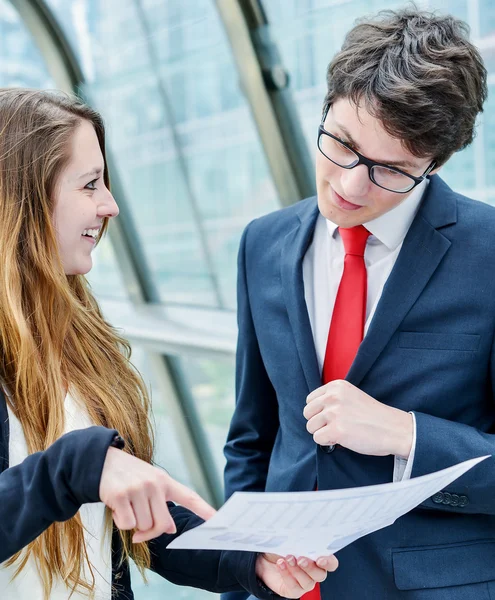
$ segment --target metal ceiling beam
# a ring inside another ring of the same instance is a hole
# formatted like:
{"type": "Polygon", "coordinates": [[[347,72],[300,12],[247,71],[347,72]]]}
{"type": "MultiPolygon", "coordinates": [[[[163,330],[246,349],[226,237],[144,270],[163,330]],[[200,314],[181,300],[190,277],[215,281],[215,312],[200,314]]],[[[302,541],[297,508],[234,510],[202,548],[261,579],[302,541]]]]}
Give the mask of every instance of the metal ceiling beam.
{"type": "Polygon", "coordinates": [[[259,0],[215,0],[229,40],[239,75],[241,87],[250,106],[281,203],[286,206],[306,197],[316,195],[314,168],[289,86],[289,76],[283,65],[276,45],[271,36],[270,28],[262,4],[259,0]]]}

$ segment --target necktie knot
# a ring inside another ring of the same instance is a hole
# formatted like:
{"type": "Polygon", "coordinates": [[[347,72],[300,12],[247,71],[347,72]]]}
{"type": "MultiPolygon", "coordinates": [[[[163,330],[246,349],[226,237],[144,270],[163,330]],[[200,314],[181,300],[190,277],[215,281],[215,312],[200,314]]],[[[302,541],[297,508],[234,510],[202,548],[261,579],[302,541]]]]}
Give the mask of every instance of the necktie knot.
{"type": "Polygon", "coordinates": [[[345,228],[339,227],[339,232],[342,238],[346,255],[351,254],[351,255],[364,256],[365,249],[367,240],[370,234],[370,232],[362,225],[352,227],[350,228],[345,228]]]}

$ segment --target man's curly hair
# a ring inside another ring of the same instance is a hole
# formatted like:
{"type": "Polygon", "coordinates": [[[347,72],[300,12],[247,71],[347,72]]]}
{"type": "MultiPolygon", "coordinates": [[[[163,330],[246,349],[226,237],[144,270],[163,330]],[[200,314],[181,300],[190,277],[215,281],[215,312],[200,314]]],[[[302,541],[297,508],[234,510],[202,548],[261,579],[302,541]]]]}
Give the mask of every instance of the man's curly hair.
{"type": "Polygon", "coordinates": [[[405,148],[417,157],[431,157],[440,166],[455,152],[468,146],[473,141],[476,116],[482,111],[487,95],[487,72],[479,52],[469,40],[469,29],[466,23],[451,16],[441,16],[413,8],[396,11],[382,11],[374,18],[362,20],[347,34],[341,50],[330,63],[327,73],[328,90],[325,99],[325,107],[343,97],[364,108],[380,121],[390,135],[401,140],[405,148]]]}

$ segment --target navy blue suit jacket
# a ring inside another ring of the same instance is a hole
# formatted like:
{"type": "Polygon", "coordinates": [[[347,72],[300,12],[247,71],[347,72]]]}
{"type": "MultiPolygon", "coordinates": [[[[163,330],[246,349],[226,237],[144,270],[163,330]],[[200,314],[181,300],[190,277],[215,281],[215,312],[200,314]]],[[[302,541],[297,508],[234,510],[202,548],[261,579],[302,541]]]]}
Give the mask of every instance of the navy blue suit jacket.
{"type": "MultiPolygon", "coordinates": [[[[99,487],[105,456],[116,431],[98,427],[75,431],[63,436],[46,451],[33,454],[19,465],[9,469],[9,429],[8,414],[4,395],[0,390],[0,563],[6,560],[33,540],[54,522],[67,520],[76,514],[82,504],[99,501],[99,487]]],[[[245,589],[267,600],[281,597],[261,588],[255,574],[256,553],[182,550],[168,550],[167,545],[179,534],[202,523],[201,519],[186,509],[169,503],[169,509],[176,524],[177,534],[164,534],[150,542],[152,570],[174,583],[220,592],[245,589]]],[[[133,600],[128,563],[121,561],[122,549],[120,536],[115,529],[112,542],[113,560],[112,600],[133,600]]]]}
{"type": "MultiPolygon", "coordinates": [[[[381,402],[416,414],[417,442],[412,477],[422,475],[472,457],[495,454],[494,361],[495,303],[495,209],[455,193],[437,176],[433,176],[386,285],[369,329],[346,379],[381,402]]],[[[308,393],[322,385],[303,290],[302,261],[312,239],[318,211],[316,199],[312,198],[254,221],[245,229],[239,252],[238,302],[237,402],[225,451],[227,462],[225,476],[227,497],[237,490],[268,491],[311,490],[341,488],[391,482],[394,457],[363,456],[338,446],[332,454],[317,446],[307,431],[303,410],[308,393]]],[[[495,600],[495,463],[493,456],[474,468],[439,495],[429,499],[391,526],[358,540],[338,553],[340,567],[322,584],[322,600],[406,599],[429,600],[495,600]]],[[[247,594],[226,594],[229,600],[245,598],[247,594]]]]}

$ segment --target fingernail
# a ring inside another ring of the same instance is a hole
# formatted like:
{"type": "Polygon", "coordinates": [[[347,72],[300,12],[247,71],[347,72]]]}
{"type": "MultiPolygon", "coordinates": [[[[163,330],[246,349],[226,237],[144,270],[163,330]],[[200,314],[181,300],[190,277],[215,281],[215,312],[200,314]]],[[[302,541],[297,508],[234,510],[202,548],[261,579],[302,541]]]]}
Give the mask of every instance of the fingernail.
{"type": "Polygon", "coordinates": [[[327,559],[318,559],[317,561],[317,565],[322,568],[325,568],[328,564],[328,563],[327,559]]]}
{"type": "Polygon", "coordinates": [[[282,571],[286,569],[286,565],[284,560],[283,559],[279,559],[277,562],[277,566],[278,566],[281,571],[282,569],[282,571]]]}
{"type": "Polygon", "coordinates": [[[297,565],[295,557],[291,556],[287,558],[289,565],[293,567],[297,565]]]}
{"type": "Polygon", "coordinates": [[[298,561],[298,565],[304,568],[308,567],[309,563],[307,559],[301,559],[298,561]]]}

